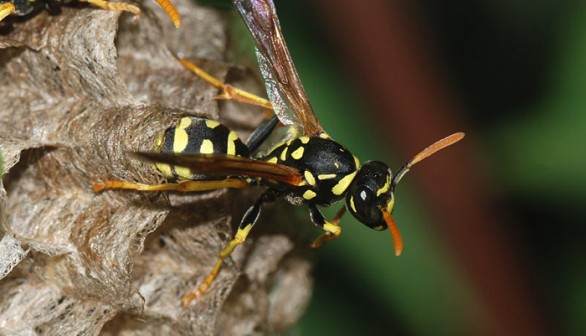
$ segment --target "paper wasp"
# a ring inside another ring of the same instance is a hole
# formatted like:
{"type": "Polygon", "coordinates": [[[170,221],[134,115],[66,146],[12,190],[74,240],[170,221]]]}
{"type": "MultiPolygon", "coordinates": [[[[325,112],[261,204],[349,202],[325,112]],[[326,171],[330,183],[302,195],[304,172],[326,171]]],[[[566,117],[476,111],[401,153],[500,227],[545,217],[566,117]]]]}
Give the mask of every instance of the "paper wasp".
{"type": "MultiPolygon", "coordinates": [[[[52,11],[58,10],[63,4],[68,2],[68,0],[0,0],[0,22],[7,16],[11,14],[21,16],[27,15],[38,8],[43,6],[52,11]]],[[[112,2],[105,0],[79,0],[79,1],[89,3],[106,10],[119,10],[132,13],[136,16],[140,16],[141,10],[136,6],[131,4],[119,2],[112,2]]],[[[155,0],[162,7],[173,22],[178,29],[180,25],[180,16],[177,10],[169,0],[155,0]]]]}
{"type": "Polygon", "coordinates": [[[234,238],[222,251],[213,269],[201,285],[181,299],[184,305],[206,292],[221,268],[223,261],[247,236],[259,217],[263,204],[283,197],[293,204],[304,204],[308,206],[311,222],[326,232],[313,243],[314,248],[340,236],[341,229],[338,224],[346,209],[363,224],[375,230],[390,230],[394,243],[396,255],[400,255],[403,249],[402,238],[391,214],[395,203],[394,193],[396,186],[413,165],[463,138],[464,133],[456,133],[436,142],[415,156],[394,175],[386,164],[376,161],[368,161],[362,164],[349,150],[332,139],[322,128],[311,107],[284,40],[272,0],[234,0],[235,5],[256,42],[256,54],[270,101],[232,87],[211,76],[193,64],[181,59],[182,64],[209,83],[221,89],[221,97],[274,109],[275,117],[259,126],[252,134],[246,144],[232,131],[216,121],[198,118],[184,117],[176,127],[168,129],[158,139],[154,152],[136,152],[139,157],[153,162],[156,169],[166,177],[175,179],[177,183],[149,185],[110,180],[92,184],[95,191],[110,189],[197,191],[229,187],[242,188],[251,185],[266,186],[266,190],[244,215],[234,238]],[[283,139],[266,151],[258,150],[269,136],[280,124],[296,131],[297,135],[283,139]],[[326,207],[345,198],[345,205],[331,222],[327,220],[318,207],[326,207]]]}

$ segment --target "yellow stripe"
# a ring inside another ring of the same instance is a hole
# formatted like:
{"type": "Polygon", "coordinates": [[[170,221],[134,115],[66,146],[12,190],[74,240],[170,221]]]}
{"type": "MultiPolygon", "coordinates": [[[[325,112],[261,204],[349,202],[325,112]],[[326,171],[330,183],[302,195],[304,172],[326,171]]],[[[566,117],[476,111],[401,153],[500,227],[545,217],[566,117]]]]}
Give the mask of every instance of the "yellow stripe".
{"type": "Polygon", "coordinates": [[[305,169],[304,174],[305,180],[307,181],[309,185],[314,186],[316,183],[315,179],[313,175],[310,171],[306,170],[305,169]]]}
{"type": "Polygon", "coordinates": [[[182,118],[179,124],[175,129],[175,134],[173,142],[173,151],[176,153],[182,153],[187,146],[189,140],[188,135],[185,129],[190,126],[192,122],[191,118],[186,117],[182,118]]]}
{"type": "Polygon", "coordinates": [[[299,147],[298,149],[291,153],[291,155],[294,159],[298,160],[302,158],[304,151],[304,147],[299,147]]]}
{"type": "Polygon", "coordinates": [[[204,139],[200,148],[200,153],[205,154],[210,154],[214,153],[213,143],[212,141],[208,139],[204,139]]]}
{"type": "Polygon", "coordinates": [[[299,141],[300,140],[302,144],[307,144],[309,142],[310,138],[306,136],[301,136],[303,137],[299,137],[299,141]]]}
{"type": "Polygon", "coordinates": [[[267,160],[266,161],[270,163],[276,163],[278,162],[278,158],[277,157],[273,157],[267,160]]]}
{"type": "Polygon", "coordinates": [[[329,139],[330,137],[327,133],[323,132],[325,133],[321,133],[320,136],[319,134],[320,138],[326,139],[329,139]]]}
{"type": "Polygon", "coordinates": [[[189,117],[185,117],[181,119],[179,124],[178,127],[184,129],[188,127],[192,124],[192,119],[189,117]]]}
{"type": "Polygon", "coordinates": [[[315,196],[316,198],[316,194],[315,192],[311,190],[307,190],[303,195],[303,198],[307,200],[310,200],[314,198],[315,196]]]}
{"type": "Polygon", "coordinates": [[[280,157],[281,161],[285,161],[286,159],[286,155],[288,150],[288,146],[287,148],[286,146],[282,152],[280,157]]]}
{"type": "Polygon", "coordinates": [[[208,128],[213,129],[220,125],[220,123],[214,120],[206,119],[205,123],[208,128]]]}
{"type": "Polygon", "coordinates": [[[230,131],[227,142],[227,154],[234,155],[236,154],[235,141],[236,140],[238,139],[238,135],[233,131],[230,131]]]}
{"type": "Polygon", "coordinates": [[[346,190],[354,178],[357,172],[356,171],[352,173],[347,175],[338,182],[332,189],[332,193],[335,195],[342,195],[346,190]]]}
{"type": "Polygon", "coordinates": [[[318,174],[318,179],[321,180],[325,180],[334,178],[338,175],[336,174],[320,174],[319,176],[318,174]]]}

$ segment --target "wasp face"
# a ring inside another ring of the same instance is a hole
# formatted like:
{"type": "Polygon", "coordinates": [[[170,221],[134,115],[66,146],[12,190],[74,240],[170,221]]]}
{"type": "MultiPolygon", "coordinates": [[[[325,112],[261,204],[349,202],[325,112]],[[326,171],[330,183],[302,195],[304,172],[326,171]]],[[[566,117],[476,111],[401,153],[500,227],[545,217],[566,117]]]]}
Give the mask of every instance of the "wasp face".
{"type": "Polygon", "coordinates": [[[361,167],[349,188],[346,198],[347,207],[352,215],[357,218],[360,222],[373,229],[378,230],[383,230],[387,228],[383,212],[386,211],[390,213],[392,209],[387,208],[394,203],[393,200],[393,194],[391,188],[392,173],[388,166],[382,162],[374,161],[368,161],[361,167]]]}

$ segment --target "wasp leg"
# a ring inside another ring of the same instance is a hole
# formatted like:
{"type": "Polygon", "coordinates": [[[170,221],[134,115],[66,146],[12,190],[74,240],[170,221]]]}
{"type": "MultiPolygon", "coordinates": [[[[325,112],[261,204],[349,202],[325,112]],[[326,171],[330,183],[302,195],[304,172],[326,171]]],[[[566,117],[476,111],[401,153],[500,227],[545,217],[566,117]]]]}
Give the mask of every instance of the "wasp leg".
{"type": "Polygon", "coordinates": [[[7,16],[13,13],[16,9],[13,3],[9,2],[5,2],[5,3],[0,4],[0,21],[1,21],[7,16]]]}
{"type": "Polygon", "coordinates": [[[171,19],[175,27],[178,28],[180,27],[181,21],[180,15],[177,10],[172,3],[168,0],[156,0],[156,1],[163,9],[171,19]]]}
{"type": "Polygon", "coordinates": [[[141,11],[138,7],[131,4],[116,2],[110,2],[103,0],[79,0],[82,2],[86,2],[94,5],[100,8],[108,10],[119,10],[128,12],[132,13],[137,17],[141,15],[141,11]]]}
{"type": "Polygon", "coordinates": [[[273,189],[269,189],[249,208],[243,217],[235,236],[229,243],[220,253],[218,258],[212,270],[202,284],[201,284],[194,290],[184,296],[181,301],[183,306],[187,307],[190,302],[204,294],[210,286],[218,274],[225,259],[230,256],[236,247],[244,242],[250,231],[259,218],[263,204],[267,202],[273,202],[279,195],[278,191],[273,189]]]}
{"type": "Polygon", "coordinates": [[[224,188],[244,188],[248,186],[248,182],[240,179],[224,179],[226,180],[196,181],[189,180],[176,183],[171,183],[152,185],[143,184],[112,180],[104,180],[103,182],[95,183],[97,182],[92,183],[92,189],[97,192],[114,189],[122,189],[146,191],[161,191],[165,190],[186,192],[195,191],[201,191],[214,190],[224,188]]]}
{"type": "Polygon", "coordinates": [[[328,241],[334,240],[340,237],[341,232],[341,228],[338,224],[346,211],[346,207],[345,206],[341,208],[331,222],[327,221],[321,212],[315,204],[309,204],[310,215],[311,221],[326,232],[316,239],[311,245],[312,248],[319,248],[323,244],[328,241]]]}
{"type": "Polygon", "coordinates": [[[272,110],[273,108],[271,102],[263,98],[253,94],[224,83],[206,72],[194,64],[182,58],[178,58],[179,62],[186,68],[209,84],[221,90],[221,94],[216,98],[222,99],[231,100],[263,107],[272,110]]]}

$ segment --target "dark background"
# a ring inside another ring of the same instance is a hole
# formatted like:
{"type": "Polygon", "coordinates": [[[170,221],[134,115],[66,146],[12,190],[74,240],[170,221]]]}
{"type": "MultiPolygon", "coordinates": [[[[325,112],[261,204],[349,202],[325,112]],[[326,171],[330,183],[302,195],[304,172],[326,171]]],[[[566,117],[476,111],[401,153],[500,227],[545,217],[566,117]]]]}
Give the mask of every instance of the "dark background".
{"type": "Polygon", "coordinates": [[[404,255],[395,258],[390,234],[371,231],[349,216],[342,221],[343,234],[340,240],[322,247],[317,254],[315,295],[309,309],[292,333],[302,335],[586,335],[586,289],[584,209],[586,202],[586,113],[586,3],[577,1],[529,0],[466,1],[458,0],[369,0],[365,1],[275,0],[286,40],[298,70],[321,123],[331,136],[351,149],[363,162],[370,159],[385,161],[396,170],[415,153],[442,137],[459,130],[468,133],[464,141],[415,167],[399,185],[394,215],[405,240],[404,255]]]}

